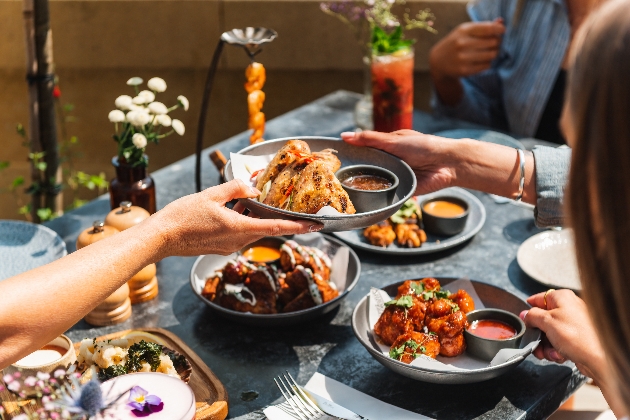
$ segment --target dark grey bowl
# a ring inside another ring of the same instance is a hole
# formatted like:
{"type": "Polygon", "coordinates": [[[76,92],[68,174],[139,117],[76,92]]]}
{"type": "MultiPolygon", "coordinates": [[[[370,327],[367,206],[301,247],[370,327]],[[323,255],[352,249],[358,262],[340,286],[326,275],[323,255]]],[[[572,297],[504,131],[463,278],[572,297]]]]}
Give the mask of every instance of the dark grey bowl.
{"type": "MultiPolygon", "coordinates": [[[[274,314],[258,314],[246,313],[230,310],[212,302],[201,295],[201,291],[207,277],[217,269],[224,266],[229,260],[234,258],[236,254],[226,256],[216,255],[203,255],[198,258],[193,265],[190,276],[190,284],[195,294],[214,312],[221,317],[244,324],[258,326],[275,327],[298,324],[320,317],[336,309],[356,285],[360,278],[361,264],[356,253],[339,240],[326,236],[325,239],[337,247],[347,247],[349,251],[349,257],[345,288],[336,298],[326,303],[303,310],[293,312],[274,314]]],[[[292,239],[299,241],[299,235],[292,239]]]]}
{"type": "Polygon", "coordinates": [[[350,199],[358,213],[363,213],[381,209],[391,205],[394,200],[399,183],[398,177],[392,172],[386,169],[376,166],[363,164],[344,167],[340,168],[335,174],[348,194],[350,199]],[[357,175],[374,175],[386,179],[392,183],[391,187],[381,190],[363,190],[344,185],[343,182],[349,178],[357,175]]]}
{"type": "MultiPolygon", "coordinates": [[[[332,215],[332,216],[304,214],[280,209],[264,204],[252,199],[239,199],[244,206],[262,218],[278,218],[292,220],[311,220],[324,225],[322,233],[333,232],[364,228],[385,220],[396,212],[415,193],[417,181],[414,173],[410,167],[400,159],[383,151],[368,147],[360,147],[351,145],[335,138],[323,137],[297,136],[273,140],[269,140],[249,146],[237,153],[249,155],[265,155],[276,153],[288,140],[297,139],[305,141],[314,152],[329,148],[335,149],[343,167],[358,164],[372,164],[386,169],[394,173],[399,179],[399,185],[394,202],[390,205],[380,209],[364,213],[332,215]]],[[[233,179],[230,160],[224,168],[225,179],[229,181],[233,179]]]]}
{"type": "Polygon", "coordinates": [[[450,236],[458,234],[464,230],[470,210],[470,206],[467,201],[459,197],[445,195],[441,195],[424,201],[423,201],[420,206],[422,214],[424,229],[429,233],[437,235],[450,236]],[[443,217],[431,214],[425,211],[424,207],[426,204],[435,201],[446,201],[460,205],[465,208],[465,212],[459,216],[453,217],[443,217]]]}
{"type": "Polygon", "coordinates": [[[517,331],[517,335],[508,339],[501,340],[484,338],[476,335],[470,332],[466,329],[464,333],[467,345],[467,352],[474,356],[484,360],[491,361],[501,349],[512,349],[519,348],[522,338],[526,331],[526,327],[523,321],[515,314],[504,310],[492,308],[485,308],[472,311],[467,314],[468,322],[472,325],[473,321],[484,320],[493,320],[500,321],[511,326],[517,331]]]}
{"type": "MultiPolygon", "coordinates": [[[[258,246],[263,246],[280,250],[280,248],[286,241],[286,239],[279,237],[264,237],[248,245],[239,251],[239,254],[243,254],[247,249],[258,246]]],[[[280,258],[278,257],[277,259],[269,261],[265,261],[265,263],[272,263],[277,262],[280,258]]]]}
{"type": "MultiPolygon", "coordinates": [[[[497,377],[509,371],[520,364],[526,358],[528,354],[513,358],[501,364],[473,370],[463,371],[458,370],[443,372],[409,365],[386,356],[376,347],[372,331],[369,324],[368,309],[368,296],[364,296],[357,305],[352,315],[352,325],[353,331],[358,340],[375,359],[384,366],[399,374],[419,381],[443,384],[460,384],[480,382],[497,377]]],[[[482,282],[471,280],[480,299],[486,308],[499,308],[515,314],[531,308],[529,304],[517,296],[501,288],[482,282]]],[[[536,329],[527,329],[521,342],[520,348],[524,347],[533,341],[540,340],[540,331],[536,329]]],[[[404,282],[402,280],[382,288],[391,296],[396,296],[398,287],[404,282]]],[[[458,278],[437,277],[443,287],[458,278]]],[[[359,353],[357,357],[363,357],[359,353]]]]}

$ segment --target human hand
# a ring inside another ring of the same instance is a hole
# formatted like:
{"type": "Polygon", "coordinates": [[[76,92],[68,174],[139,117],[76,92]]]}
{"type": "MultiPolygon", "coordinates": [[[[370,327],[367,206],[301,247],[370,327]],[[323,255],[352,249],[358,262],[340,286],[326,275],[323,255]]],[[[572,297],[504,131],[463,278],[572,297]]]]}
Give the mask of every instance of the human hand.
{"type": "Polygon", "coordinates": [[[600,379],[607,368],[604,353],[589,315],[585,302],[569,290],[553,290],[546,293],[546,303],[544,292],[532,296],[526,301],[534,307],[528,311],[523,311],[520,315],[528,327],[538,328],[545,334],[540,344],[533,353],[537,358],[562,363],[567,359],[573,361],[582,373],[595,379],[600,379]]]}
{"type": "Polygon", "coordinates": [[[215,254],[228,255],[265,236],[274,236],[309,233],[319,231],[324,226],[311,221],[294,221],[271,219],[261,219],[244,216],[238,212],[225,207],[226,203],[237,198],[253,198],[261,194],[256,188],[246,186],[241,180],[234,180],[227,183],[207,189],[201,192],[183,197],[171,203],[147,220],[151,229],[159,232],[162,238],[161,252],[162,256],[193,256],[207,254],[215,254]]]}
{"type": "Polygon", "coordinates": [[[434,80],[451,79],[456,79],[473,75],[490,68],[491,62],[497,57],[501,41],[501,37],[506,30],[502,19],[498,18],[493,21],[479,22],[468,22],[459,25],[431,49],[429,59],[431,74],[434,80]]]}
{"type": "Polygon", "coordinates": [[[451,144],[452,140],[424,134],[411,130],[401,130],[391,133],[385,133],[370,131],[341,133],[341,137],[347,143],[358,146],[366,146],[380,149],[396,156],[405,161],[413,170],[417,179],[417,185],[416,194],[425,194],[451,186],[455,173],[447,158],[445,144],[451,144]]]}

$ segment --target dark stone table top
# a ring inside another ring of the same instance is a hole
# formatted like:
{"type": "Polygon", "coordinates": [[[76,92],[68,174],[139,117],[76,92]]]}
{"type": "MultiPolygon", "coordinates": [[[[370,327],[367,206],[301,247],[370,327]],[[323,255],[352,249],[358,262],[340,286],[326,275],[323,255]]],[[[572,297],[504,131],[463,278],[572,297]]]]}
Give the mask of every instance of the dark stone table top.
{"type": "MultiPolygon", "coordinates": [[[[338,310],[325,318],[300,326],[269,329],[234,324],[216,316],[194,294],[189,284],[189,273],[195,258],[170,257],[157,264],[161,292],[156,300],[134,306],[131,320],[113,327],[93,328],[81,320],[67,333],[74,341],[129,328],[163,327],[178,335],[203,359],[225,385],[229,395],[230,418],[257,419],[264,417],[259,410],[281,397],[271,378],[287,369],[303,384],[317,371],[381,400],[430,417],[442,419],[545,419],[586,380],[570,362],[560,365],[540,361],[531,356],[518,367],[502,377],[476,384],[451,386],[417,382],[393,373],[374,360],[353,335],[350,319],[353,308],[371,287],[379,287],[399,280],[429,276],[463,276],[497,285],[523,297],[546,289],[522,273],[515,259],[518,247],[526,239],[539,231],[534,225],[532,210],[509,204],[497,204],[486,194],[474,192],[487,209],[487,221],[480,233],[469,242],[449,251],[420,257],[402,257],[384,256],[358,251],[362,266],[360,281],[338,310]],[[248,402],[241,400],[241,393],[250,390],[258,392],[259,398],[248,402]]],[[[352,110],[359,95],[339,91],[270,121],[267,126],[266,138],[306,135],[338,136],[340,132],[353,129],[352,110]]],[[[157,187],[158,208],[180,197],[194,192],[194,160],[191,156],[153,173],[157,187]]],[[[80,231],[109,212],[108,198],[104,196],[49,223],[67,243],[69,252],[76,250],[74,243],[80,231]]],[[[219,175],[207,157],[210,151],[220,149],[226,156],[248,145],[248,134],[242,133],[203,151],[203,185],[208,187],[219,183],[219,175]]],[[[425,113],[416,112],[414,126],[417,130],[430,133],[452,128],[477,128],[471,124],[450,120],[437,120],[425,113]]],[[[530,140],[523,143],[530,147],[535,143],[530,140]]]]}

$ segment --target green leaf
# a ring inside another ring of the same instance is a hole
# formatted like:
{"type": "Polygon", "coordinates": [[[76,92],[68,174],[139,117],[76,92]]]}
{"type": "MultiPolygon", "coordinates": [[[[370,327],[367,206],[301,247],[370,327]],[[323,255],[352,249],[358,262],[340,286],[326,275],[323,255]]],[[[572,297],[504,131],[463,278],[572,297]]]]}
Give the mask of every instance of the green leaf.
{"type": "Polygon", "coordinates": [[[23,206],[18,209],[18,213],[21,215],[25,215],[30,214],[31,206],[32,205],[28,204],[23,206]]]}
{"type": "Polygon", "coordinates": [[[0,161],[0,170],[2,170],[8,168],[10,166],[10,162],[8,161],[0,161]]]}
{"type": "Polygon", "coordinates": [[[401,224],[405,223],[407,219],[413,218],[415,213],[417,219],[420,220],[421,216],[419,209],[415,200],[411,199],[404,203],[402,207],[392,216],[390,218],[391,221],[396,224],[401,224]]]}
{"type": "Polygon", "coordinates": [[[13,191],[24,184],[25,180],[23,176],[17,176],[13,181],[10,188],[12,192],[13,191]]]}
{"type": "Polygon", "coordinates": [[[390,350],[389,354],[390,358],[397,360],[401,360],[400,359],[404,353],[405,347],[404,343],[402,346],[396,348],[392,347],[390,350]]]}
{"type": "Polygon", "coordinates": [[[408,49],[414,42],[414,40],[407,40],[403,39],[403,31],[401,26],[397,26],[389,33],[378,26],[374,25],[372,29],[372,47],[373,53],[378,55],[383,54],[392,54],[402,50],[408,49]]]}
{"type": "Polygon", "coordinates": [[[424,286],[422,283],[418,283],[412,282],[410,287],[416,295],[422,295],[422,294],[424,291],[424,286]]]}
{"type": "Polygon", "coordinates": [[[44,172],[45,171],[47,167],[47,163],[45,162],[39,162],[35,164],[36,168],[42,172],[44,172]]]}
{"type": "Polygon", "coordinates": [[[435,292],[435,296],[438,298],[447,298],[450,296],[451,292],[447,290],[440,290],[442,291],[437,291],[435,292]]]}
{"type": "Polygon", "coordinates": [[[42,208],[37,210],[37,214],[40,220],[42,221],[46,221],[51,220],[55,218],[55,216],[53,212],[50,208],[42,208]]]}
{"type": "Polygon", "coordinates": [[[26,132],[24,126],[20,123],[18,123],[16,127],[16,132],[21,136],[24,138],[26,138],[26,132]]]}
{"type": "Polygon", "coordinates": [[[413,305],[413,301],[412,296],[408,295],[406,295],[399,298],[400,299],[395,299],[385,303],[385,306],[389,306],[394,305],[408,309],[412,307],[413,305]]]}
{"type": "Polygon", "coordinates": [[[426,291],[422,293],[422,298],[426,301],[427,301],[434,298],[434,292],[432,291],[426,291]]]}

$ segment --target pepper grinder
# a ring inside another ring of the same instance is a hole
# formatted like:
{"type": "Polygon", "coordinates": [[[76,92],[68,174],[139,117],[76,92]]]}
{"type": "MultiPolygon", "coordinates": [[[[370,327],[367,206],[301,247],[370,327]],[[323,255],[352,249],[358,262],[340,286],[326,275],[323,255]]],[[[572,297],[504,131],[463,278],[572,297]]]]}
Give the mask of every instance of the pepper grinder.
{"type": "MultiPolygon", "coordinates": [[[[127,282],[130,290],[129,295],[132,304],[149,301],[155,298],[158,293],[158,281],[156,275],[156,265],[152,263],[144,268],[127,282]]],[[[137,206],[133,206],[130,201],[124,201],[120,203],[120,208],[112,210],[105,218],[106,225],[111,226],[121,231],[125,230],[138,224],[150,217],[150,213],[143,208],[137,206]]]]}
{"type": "MultiPolygon", "coordinates": [[[[124,322],[130,317],[132,312],[131,303],[129,296],[129,286],[125,283],[89,313],[85,317],[85,321],[96,326],[105,326],[112,325],[124,322]]],[[[105,226],[103,221],[95,221],[92,228],[85,229],[79,236],[76,244],[77,250],[110,236],[120,232],[119,230],[110,226],[105,226]]]]}

